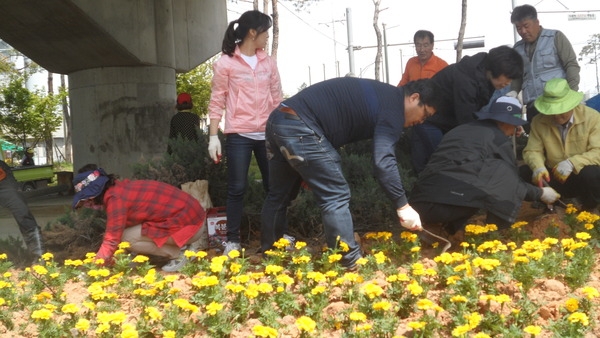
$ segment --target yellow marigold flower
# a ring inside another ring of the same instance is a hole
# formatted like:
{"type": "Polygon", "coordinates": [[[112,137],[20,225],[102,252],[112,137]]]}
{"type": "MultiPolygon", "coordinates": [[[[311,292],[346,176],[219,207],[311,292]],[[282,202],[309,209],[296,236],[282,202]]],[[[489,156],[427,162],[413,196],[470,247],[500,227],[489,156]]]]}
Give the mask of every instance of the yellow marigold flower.
{"type": "Polygon", "coordinates": [[[6,304],[6,300],[5,299],[0,297],[0,306],[2,306],[6,304]]]}
{"type": "Polygon", "coordinates": [[[513,263],[528,263],[530,261],[527,257],[519,256],[515,256],[513,259],[513,263]]]}
{"type": "Polygon", "coordinates": [[[465,303],[469,300],[467,298],[461,295],[456,295],[450,298],[450,300],[451,302],[456,303],[465,303]]]}
{"type": "Polygon", "coordinates": [[[496,259],[489,259],[478,257],[476,257],[473,261],[473,266],[478,267],[485,270],[490,271],[501,265],[500,261],[496,259]]]}
{"type": "Polygon", "coordinates": [[[594,225],[589,223],[586,223],[584,226],[586,230],[590,230],[594,229],[594,225]]]}
{"type": "Polygon", "coordinates": [[[54,257],[52,253],[48,252],[43,254],[42,254],[41,258],[45,261],[49,261],[53,259],[53,257],[54,257]]]}
{"type": "Polygon", "coordinates": [[[40,275],[46,275],[48,272],[48,270],[44,267],[40,265],[34,265],[32,268],[34,272],[40,275]]]}
{"type": "Polygon", "coordinates": [[[423,321],[412,321],[408,323],[407,326],[413,330],[417,331],[423,329],[427,324],[427,322],[423,321]]]}
{"type": "Polygon", "coordinates": [[[32,312],[31,317],[32,319],[41,320],[49,320],[53,315],[51,311],[47,309],[39,309],[41,310],[36,310],[32,312]]]}
{"type": "Polygon", "coordinates": [[[305,316],[301,316],[303,317],[298,318],[295,323],[296,327],[301,331],[305,331],[306,332],[311,333],[315,332],[316,328],[316,322],[309,317],[305,316]]]}
{"type": "Polygon", "coordinates": [[[1,253],[3,254],[0,254],[0,260],[6,260],[8,257],[9,256],[5,253],[1,253]]]}
{"type": "Polygon", "coordinates": [[[464,248],[467,248],[471,245],[467,242],[462,242],[461,241],[460,246],[464,248]]]}
{"type": "Polygon", "coordinates": [[[517,229],[522,227],[528,224],[528,222],[524,221],[518,221],[520,222],[513,223],[511,226],[512,229],[517,229]]]}
{"type": "Polygon", "coordinates": [[[368,259],[363,257],[359,258],[356,262],[357,265],[359,266],[363,266],[367,264],[368,263],[368,259]]]}
{"type": "Polygon", "coordinates": [[[83,261],[78,259],[79,260],[75,260],[67,259],[64,261],[64,265],[67,266],[73,266],[77,267],[83,265],[83,261]]]}
{"type": "Polygon", "coordinates": [[[460,337],[464,335],[471,330],[470,326],[467,324],[463,325],[461,325],[452,330],[452,336],[456,337],[460,337]]]}
{"type": "Polygon", "coordinates": [[[291,277],[285,274],[279,274],[281,275],[277,275],[276,280],[279,282],[289,286],[290,285],[294,283],[294,279],[291,277]]]}
{"type": "Polygon", "coordinates": [[[272,265],[270,264],[266,266],[264,270],[265,274],[269,275],[270,274],[275,275],[281,272],[284,268],[282,266],[276,265],[272,265]]]}
{"type": "Polygon", "coordinates": [[[316,271],[309,271],[307,274],[307,278],[313,280],[318,283],[322,282],[326,282],[326,277],[323,273],[316,271]]]}
{"type": "Polygon", "coordinates": [[[600,293],[599,292],[596,288],[590,286],[586,286],[582,288],[581,291],[586,297],[586,298],[591,300],[597,297],[600,297],[600,293]]]}
{"type": "Polygon", "coordinates": [[[101,268],[103,269],[97,269],[89,270],[87,274],[91,277],[106,277],[110,275],[110,271],[107,269],[101,268]]]}
{"type": "Polygon", "coordinates": [[[588,326],[589,324],[589,319],[587,315],[587,314],[580,312],[575,312],[569,315],[568,319],[571,323],[575,323],[579,322],[580,323],[584,326],[588,326]]]}
{"type": "Polygon", "coordinates": [[[579,232],[574,236],[578,239],[583,240],[587,240],[591,239],[591,235],[589,233],[585,232],[579,232]]]}
{"type": "Polygon", "coordinates": [[[406,288],[410,291],[412,295],[416,296],[420,295],[423,291],[423,289],[417,282],[413,280],[408,284],[406,288]]]}
{"type": "Polygon", "coordinates": [[[241,271],[242,267],[242,265],[234,262],[230,264],[229,270],[233,273],[239,273],[241,271]]]}
{"type": "Polygon", "coordinates": [[[144,312],[147,314],[146,318],[151,320],[154,321],[158,321],[162,320],[163,316],[163,315],[159,309],[153,306],[148,306],[150,307],[145,308],[144,312]]]}
{"type": "Polygon", "coordinates": [[[372,304],[372,308],[375,310],[378,310],[387,311],[390,309],[392,305],[387,301],[380,301],[372,304]]]}
{"type": "Polygon", "coordinates": [[[573,298],[569,298],[566,302],[565,300],[565,307],[568,311],[572,313],[578,310],[579,308],[579,303],[577,299],[573,298]]]}
{"type": "Polygon", "coordinates": [[[51,293],[46,291],[43,291],[34,296],[34,299],[38,301],[39,302],[41,302],[47,299],[52,299],[52,295],[51,293]]]}
{"type": "Polygon", "coordinates": [[[137,338],[140,336],[139,335],[136,329],[135,325],[134,325],[130,323],[124,323],[122,326],[122,332],[120,336],[122,338],[137,338]]]}
{"type": "Polygon", "coordinates": [[[281,250],[286,248],[287,246],[291,244],[291,242],[287,239],[283,237],[281,238],[273,244],[273,248],[274,247],[281,250]]]}
{"type": "Polygon", "coordinates": [[[535,251],[527,254],[528,257],[536,261],[539,261],[543,256],[543,252],[541,251],[535,251]]]}
{"type": "Polygon", "coordinates": [[[275,338],[279,335],[276,329],[267,326],[259,325],[255,325],[252,329],[253,334],[256,336],[261,337],[271,338],[275,338]]]}
{"type": "Polygon", "coordinates": [[[347,243],[343,241],[340,241],[339,243],[339,247],[342,252],[349,252],[350,249],[347,243]]]}
{"type": "Polygon", "coordinates": [[[367,283],[360,288],[360,292],[363,294],[367,295],[370,299],[372,299],[383,294],[384,290],[378,285],[373,283],[367,283]]]}
{"type": "Polygon", "coordinates": [[[482,317],[479,313],[475,312],[473,312],[469,315],[467,315],[465,316],[468,322],[469,327],[472,329],[476,328],[479,324],[481,321],[482,317]]]}
{"type": "Polygon", "coordinates": [[[577,212],[578,211],[574,206],[574,205],[569,203],[567,206],[566,210],[565,208],[565,213],[568,214],[573,214],[577,212]]]}
{"type": "Polygon", "coordinates": [[[82,318],[80,318],[77,322],[75,326],[75,328],[81,332],[84,332],[88,330],[90,326],[90,324],[89,320],[82,318]]]}
{"type": "Polygon", "coordinates": [[[187,300],[180,298],[173,300],[173,304],[184,310],[188,311],[192,313],[196,313],[199,310],[197,306],[190,303],[187,300]]]}
{"type": "Polygon", "coordinates": [[[530,325],[524,328],[524,332],[529,334],[533,336],[536,336],[540,334],[542,329],[541,327],[532,325],[530,325]]]}
{"type": "Polygon", "coordinates": [[[328,258],[329,263],[334,263],[340,261],[342,259],[342,255],[340,254],[330,254],[328,258]]]}
{"type": "Polygon", "coordinates": [[[323,293],[327,290],[325,286],[319,285],[317,286],[316,286],[311,290],[311,294],[314,295],[322,294],[323,293]]]}
{"type": "Polygon", "coordinates": [[[362,282],[362,276],[359,275],[359,274],[351,272],[346,272],[343,277],[346,281],[354,283],[358,282],[362,282]]]}
{"type": "Polygon", "coordinates": [[[302,264],[310,262],[311,260],[310,256],[302,255],[304,256],[292,257],[292,263],[295,264],[302,264]]]}
{"type": "Polygon", "coordinates": [[[418,309],[423,310],[427,310],[434,309],[438,306],[435,303],[428,299],[421,299],[417,301],[416,305],[418,309]]]}
{"type": "Polygon", "coordinates": [[[176,338],[176,332],[172,330],[167,330],[162,332],[162,337],[165,338],[176,338]]]}
{"type": "Polygon", "coordinates": [[[231,250],[228,254],[227,256],[232,259],[234,259],[240,257],[241,255],[240,251],[236,250],[231,250]]]}
{"type": "Polygon", "coordinates": [[[295,249],[299,250],[307,246],[307,243],[302,241],[297,241],[295,244],[295,249]]]}
{"type": "Polygon", "coordinates": [[[130,243],[128,242],[121,242],[120,244],[119,242],[118,248],[121,249],[126,249],[130,248],[130,243]]]}
{"type": "Polygon", "coordinates": [[[462,278],[459,276],[451,276],[446,279],[446,283],[447,285],[451,285],[455,284],[462,278]]]}
{"type": "Polygon", "coordinates": [[[480,332],[476,334],[472,337],[475,338],[490,338],[490,336],[489,335],[482,332],[480,332]]]}
{"type": "Polygon", "coordinates": [[[2,275],[3,277],[8,279],[9,278],[12,276],[12,273],[7,271],[8,272],[4,272],[2,275]]]}
{"type": "Polygon", "coordinates": [[[420,252],[421,251],[421,247],[417,246],[412,247],[410,250],[412,253],[420,252]]]}
{"type": "Polygon", "coordinates": [[[366,331],[370,331],[372,329],[372,325],[367,323],[363,324],[361,324],[356,326],[355,330],[358,332],[366,331]]]}
{"type": "Polygon", "coordinates": [[[365,314],[361,312],[351,312],[349,316],[349,319],[353,321],[358,321],[363,322],[367,320],[367,318],[365,314]]]}
{"type": "Polygon", "coordinates": [[[149,257],[142,255],[136,255],[132,260],[132,262],[137,263],[143,263],[149,261],[149,257]]]}
{"type": "Polygon", "coordinates": [[[565,255],[566,256],[570,258],[574,257],[575,254],[571,251],[568,251],[564,253],[565,255]]]}
{"type": "Polygon", "coordinates": [[[506,243],[507,248],[509,248],[511,250],[515,250],[517,248],[517,244],[514,242],[508,242],[510,243],[506,243]]]}
{"type": "Polygon", "coordinates": [[[377,264],[381,264],[385,263],[388,259],[386,255],[382,252],[380,251],[373,255],[375,258],[377,264]]]}
{"type": "Polygon", "coordinates": [[[69,304],[65,304],[61,309],[62,312],[65,313],[75,314],[76,313],[80,310],[78,306],[76,304],[70,303],[69,304]]]}
{"type": "Polygon", "coordinates": [[[106,323],[101,323],[97,325],[95,332],[97,334],[107,333],[110,329],[110,324],[106,323]]]}
{"type": "Polygon", "coordinates": [[[414,233],[406,231],[403,231],[400,235],[400,237],[408,242],[414,243],[418,239],[418,235],[414,233]]]}
{"type": "Polygon", "coordinates": [[[512,300],[509,295],[503,294],[499,294],[501,295],[497,295],[495,300],[499,303],[510,303],[512,300]]]}
{"type": "Polygon", "coordinates": [[[594,223],[599,220],[600,220],[600,216],[586,211],[581,211],[576,217],[577,221],[578,221],[582,223],[594,223]]]}
{"type": "Polygon", "coordinates": [[[213,301],[205,307],[208,314],[212,316],[216,315],[217,313],[218,312],[224,308],[223,304],[217,303],[213,301]]]}
{"type": "Polygon", "coordinates": [[[208,255],[207,252],[203,251],[199,251],[195,253],[196,258],[204,258],[208,255]]]}

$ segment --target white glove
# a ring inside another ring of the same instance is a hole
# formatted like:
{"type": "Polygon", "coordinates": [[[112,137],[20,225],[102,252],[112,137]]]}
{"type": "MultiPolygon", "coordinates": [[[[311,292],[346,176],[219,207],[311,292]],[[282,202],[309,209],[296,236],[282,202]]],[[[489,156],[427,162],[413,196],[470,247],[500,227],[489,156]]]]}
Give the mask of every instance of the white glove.
{"type": "Polygon", "coordinates": [[[421,220],[419,215],[412,207],[408,205],[402,209],[397,209],[397,214],[400,220],[400,224],[404,227],[410,230],[420,231],[423,230],[421,220]]]}
{"type": "Polygon", "coordinates": [[[543,190],[542,195],[539,199],[546,204],[552,204],[556,202],[560,197],[560,193],[559,195],[553,188],[549,187],[543,187],[542,190],[543,190]]]}
{"type": "Polygon", "coordinates": [[[518,92],[513,90],[514,91],[509,91],[509,92],[505,94],[505,96],[515,98],[522,104],[522,102],[518,95],[518,92]]]}
{"type": "Polygon", "coordinates": [[[210,134],[209,139],[208,151],[211,158],[214,162],[216,164],[220,162],[221,156],[221,144],[218,135],[211,135],[210,134]]]}
{"type": "Polygon", "coordinates": [[[565,182],[572,172],[574,168],[573,164],[567,159],[567,160],[562,161],[555,165],[552,171],[553,176],[561,183],[565,182]]]}

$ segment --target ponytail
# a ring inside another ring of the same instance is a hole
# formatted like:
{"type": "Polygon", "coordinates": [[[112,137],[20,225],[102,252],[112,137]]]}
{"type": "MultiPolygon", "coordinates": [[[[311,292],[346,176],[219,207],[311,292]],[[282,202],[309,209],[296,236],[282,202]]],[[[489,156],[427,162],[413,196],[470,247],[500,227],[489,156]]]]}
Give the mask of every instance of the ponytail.
{"type": "Polygon", "coordinates": [[[254,11],[248,11],[242,14],[240,18],[229,23],[222,44],[222,52],[228,56],[232,57],[235,51],[236,45],[240,44],[249,33],[250,29],[255,29],[258,35],[268,30],[272,25],[272,21],[271,17],[259,11],[252,10],[254,11]]]}
{"type": "Polygon", "coordinates": [[[230,22],[226,31],[224,37],[222,44],[222,52],[230,57],[233,56],[237,43],[236,39],[234,25],[238,24],[238,20],[233,20],[235,21],[230,22]]]}

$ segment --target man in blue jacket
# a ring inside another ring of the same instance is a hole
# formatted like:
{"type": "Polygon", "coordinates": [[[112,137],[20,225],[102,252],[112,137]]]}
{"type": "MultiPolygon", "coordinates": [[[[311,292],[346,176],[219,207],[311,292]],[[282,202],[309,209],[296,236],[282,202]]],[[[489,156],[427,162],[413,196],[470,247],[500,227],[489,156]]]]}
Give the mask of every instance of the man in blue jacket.
{"type": "Polygon", "coordinates": [[[374,80],[345,77],[324,81],[306,88],[294,96],[284,101],[269,117],[266,129],[266,136],[269,165],[269,191],[263,206],[262,216],[261,245],[263,251],[269,250],[275,241],[282,237],[287,229],[286,210],[297,194],[302,181],[312,190],[321,209],[326,241],[329,247],[336,247],[339,241],[345,242],[349,248],[342,258],[342,264],[348,268],[353,268],[357,259],[361,257],[360,247],[354,240],[353,222],[349,208],[350,190],[342,171],[340,155],[336,149],[346,144],[367,139],[373,139],[373,156],[375,176],[397,210],[401,225],[412,230],[421,230],[420,216],[408,205],[396,161],[395,146],[406,128],[421,123],[436,112],[438,105],[439,89],[431,80],[418,80],[401,87],[396,87],[374,80]]]}

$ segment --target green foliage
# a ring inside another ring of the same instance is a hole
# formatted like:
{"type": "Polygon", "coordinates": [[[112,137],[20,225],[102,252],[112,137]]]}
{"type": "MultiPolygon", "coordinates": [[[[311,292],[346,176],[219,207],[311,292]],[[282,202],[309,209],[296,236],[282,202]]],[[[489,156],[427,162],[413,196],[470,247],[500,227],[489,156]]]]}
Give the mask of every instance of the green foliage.
{"type": "Polygon", "coordinates": [[[208,115],[208,108],[211,92],[212,65],[216,59],[216,56],[186,73],[182,74],[177,74],[176,81],[177,93],[187,92],[192,96],[193,106],[192,112],[202,117],[208,115]]]}
{"type": "MultiPolygon", "coordinates": [[[[208,135],[199,130],[199,141],[197,142],[180,138],[168,141],[172,151],[171,155],[165,152],[161,160],[157,160],[145,161],[134,165],[133,170],[133,177],[137,179],[151,179],[167,183],[175,186],[179,186],[184,183],[199,180],[209,180],[209,193],[214,206],[218,206],[225,205],[226,195],[226,158],[224,155],[220,164],[214,164],[211,160],[208,154],[208,135]]],[[[224,144],[223,135],[220,135],[222,144],[224,144]]]]}
{"type": "Polygon", "coordinates": [[[11,75],[8,85],[1,90],[2,98],[0,101],[0,122],[2,125],[2,130],[8,140],[26,147],[28,137],[32,137],[37,140],[51,140],[53,132],[59,127],[62,122],[62,115],[58,112],[58,108],[61,101],[67,94],[63,89],[59,95],[49,95],[37,90],[32,92],[25,87],[25,83],[27,79],[26,75],[11,75]]]}

